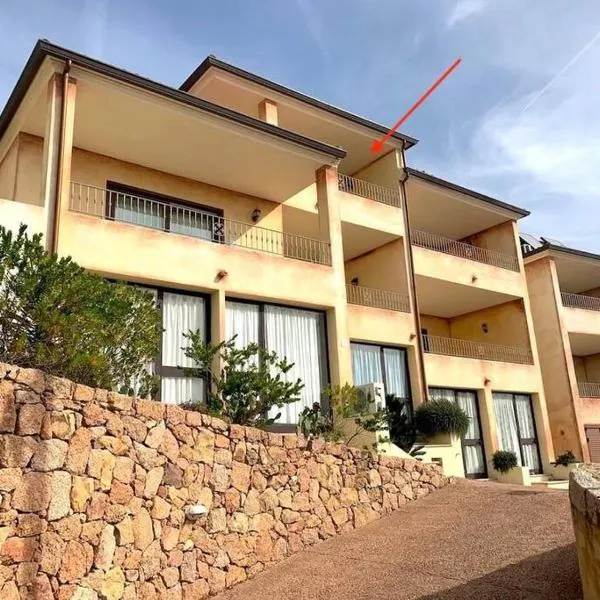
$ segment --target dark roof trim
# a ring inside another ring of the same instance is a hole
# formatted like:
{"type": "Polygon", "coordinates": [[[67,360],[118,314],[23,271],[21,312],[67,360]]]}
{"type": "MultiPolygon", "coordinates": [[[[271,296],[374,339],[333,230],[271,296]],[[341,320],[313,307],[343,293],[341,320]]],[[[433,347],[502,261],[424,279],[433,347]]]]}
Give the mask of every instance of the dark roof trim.
{"type": "MultiPolygon", "coordinates": [[[[273,91],[305,103],[317,108],[353,122],[382,134],[388,134],[389,128],[353,114],[304,94],[220,60],[213,56],[208,56],[181,85],[179,89],[187,92],[212,66],[256,84],[267,88],[273,91]]],[[[417,139],[395,131],[390,137],[403,142],[407,150],[418,143],[417,139]]]]}
{"type": "Polygon", "coordinates": [[[521,218],[530,215],[529,211],[507,203],[492,197],[484,195],[475,191],[461,186],[415,169],[407,167],[406,170],[408,174],[428,182],[442,186],[454,191],[465,194],[477,199],[517,214],[521,218]]]}
{"type": "Polygon", "coordinates": [[[0,117],[0,138],[4,134],[45,58],[50,57],[66,61],[70,60],[74,65],[134,86],[233,122],[279,138],[338,159],[343,159],[347,155],[344,149],[332,146],[275,126],[196,97],[176,89],[61,47],[44,40],[38,40],[0,117]]]}
{"type": "Polygon", "coordinates": [[[556,252],[566,254],[580,258],[585,258],[600,261],[600,255],[589,252],[566,247],[564,246],[560,246],[547,242],[524,255],[525,259],[546,251],[556,252]]]}

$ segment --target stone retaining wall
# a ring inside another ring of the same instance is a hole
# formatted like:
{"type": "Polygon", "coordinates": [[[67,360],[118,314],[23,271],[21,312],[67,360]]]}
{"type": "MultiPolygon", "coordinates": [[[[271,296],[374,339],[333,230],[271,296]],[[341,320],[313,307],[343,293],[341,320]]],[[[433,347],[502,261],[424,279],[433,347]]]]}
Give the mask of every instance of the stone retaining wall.
{"type": "Polygon", "coordinates": [[[39,600],[154,599],[195,600],[220,591],[309,546],[372,521],[448,483],[437,466],[416,461],[367,456],[353,448],[243,427],[173,406],[128,397],[75,384],[37,371],[0,364],[0,599],[5,600],[32,598],[39,600]],[[185,516],[188,505],[206,505],[209,513],[194,522],[185,516]]]}
{"type": "Polygon", "coordinates": [[[575,533],[582,584],[585,600],[598,600],[600,596],[600,465],[591,465],[587,464],[570,472],[569,491],[573,524],[575,533]]]}

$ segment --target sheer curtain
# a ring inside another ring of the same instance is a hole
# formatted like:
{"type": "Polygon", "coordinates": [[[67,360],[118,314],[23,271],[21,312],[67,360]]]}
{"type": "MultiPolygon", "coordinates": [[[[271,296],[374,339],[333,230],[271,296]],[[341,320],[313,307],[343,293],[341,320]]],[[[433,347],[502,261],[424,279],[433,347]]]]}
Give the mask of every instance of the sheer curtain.
{"type": "Polygon", "coordinates": [[[355,343],[351,343],[351,348],[353,379],[356,386],[371,383],[383,383],[383,376],[381,360],[381,350],[379,346],[355,343]]]}
{"type": "Polygon", "coordinates": [[[189,379],[184,377],[183,371],[172,374],[173,368],[194,367],[193,362],[185,356],[183,348],[187,346],[187,341],[184,335],[191,331],[199,330],[206,340],[205,303],[203,298],[194,296],[165,292],[163,296],[163,321],[162,354],[162,367],[170,367],[169,372],[161,377],[161,399],[168,403],[179,403],[191,400],[204,400],[204,382],[200,379],[189,379]]]}
{"type": "Polygon", "coordinates": [[[242,348],[251,343],[259,343],[259,319],[260,307],[255,304],[231,301],[226,301],[226,336],[228,340],[235,335],[237,336],[235,342],[236,348],[242,348]]]}
{"type": "Polygon", "coordinates": [[[525,465],[535,472],[539,471],[540,467],[537,448],[535,427],[531,404],[531,398],[527,395],[517,395],[515,397],[515,403],[519,428],[521,437],[521,443],[525,465]]]}
{"type": "MultiPolygon", "coordinates": [[[[456,401],[459,407],[463,409],[469,417],[470,421],[468,430],[465,436],[465,440],[475,440],[480,441],[481,439],[477,409],[477,397],[476,392],[456,390],[456,401]]],[[[485,461],[482,448],[481,443],[476,444],[464,444],[463,449],[467,474],[472,475],[485,473],[485,461]]]]}
{"type": "Polygon", "coordinates": [[[434,388],[429,388],[428,392],[430,400],[435,401],[444,400],[448,400],[453,402],[455,401],[454,390],[450,389],[434,388]]]}
{"type": "Polygon", "coordinates": [[[288,382],[300,378],[304,385],[300,401],[285,406],[280,409],[274,408],[269,414],[270,418],[281,412],[280,423],[297,423],[299,414],[305,406],[310,406],[315,402],[320,402],[322,389],[326,379],[324,336],[324,317],[323,313],[292,308],[266,305],[264,308],[265,344],[270,351],[274,351],[282,358],[284,357],[295,366],[284,376],[288,382]]]}
{"type": "Polygon", "coordinates": [[[402,349],[394,348],[384,348],[383,351],[386,382],[386,394],[392,394],[401,399],[410,399],[410,389],[408,372],[407,368],[406,351],[402,349]]]}
{"type": "Polygon", "coordinates": [[[142,198],[123,193],[119,193],[109,192],[113,202],[117,199],[114,208],[114,219],[118,221],[159,229],[164,229],[165,225],[165,206],[147,199],[142,198]]]}
{"type": "Polygon", "coordinates": [[[499,446],[501,450],[513,451],[517,457],[518,464],[522,466],[520,446],[512,394],[493,392],[495,415],[498,437],[499,446]]]}

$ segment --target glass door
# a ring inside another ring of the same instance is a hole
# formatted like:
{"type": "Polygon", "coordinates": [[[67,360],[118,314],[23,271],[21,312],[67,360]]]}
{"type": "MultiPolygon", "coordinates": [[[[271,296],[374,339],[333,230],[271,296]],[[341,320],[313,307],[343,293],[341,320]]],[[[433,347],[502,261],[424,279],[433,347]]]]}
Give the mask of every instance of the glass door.
{"type": "Polygon", "coordinates": [[[528,466],[532,473],[540,473],[541,469],[539,452],[531,399],[531,395],[494,392],[493,395],[498,438],[500,449],[512,451],[516,454],[519,466],[528,466]]]}
{"type": "Polygon", "coordinates": [[[481,435],[480,419],[476,392],[468,390],[462,390],[438,388],[429,388],[429,395],[432,400],[446,399],[456,403],[466,412],[470,419],[469,428],[465,436],[461,437],[462,450],[465,475],[468,478],[485,478],[487,475],[483,442],[481,435]]]}

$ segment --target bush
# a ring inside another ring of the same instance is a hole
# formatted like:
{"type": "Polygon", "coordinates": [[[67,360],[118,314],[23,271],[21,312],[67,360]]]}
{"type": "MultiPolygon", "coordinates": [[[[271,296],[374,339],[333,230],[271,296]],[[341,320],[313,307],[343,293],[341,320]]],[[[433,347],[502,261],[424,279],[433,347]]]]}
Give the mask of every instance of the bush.
{"type": "Polygon", "coordinates": [[[28,236],[24,225],[16,235],[0,225],[0,361],[38,369],[94,387],[113,389],[129,393],[133,390],[145,395],[152,380],[146,371],[146,366],[158,353],[161,332],[160,317],[151,295],[131,286],[111,283],[97,275],[87,273],[69,258],[59,258],[46,252],[41,243],[41,235],[28,236]]]}
{"type": "Polygon", "coordinates": [[[241,349],[235,348],[235,336],[229,340],[216,345],[206,343],[200,331],[190,332],[185,336],[189,341],[189,345],[185,350],[186,356],[194,361],[198,367],[184,370],[186,375],[205,379],[207,384],[207,398],[205,403],[198,400],[184,404],[186,408],[203,411],[240,425],[263,426],[272,424],[280,417],[280,413],[273,417],[268,417],[268,413],[273,407],[281,408],[300,399],[300,393],[304,386],[300,379],[291,382],[285,381],[284,377],[294,365],[285,359],[257,344],[252,343],[241,349]],[[223,365],[220,369],[214,368],[220,359],[223,365]]]}
{"type": "Polygon", "coordinates": [[[577,462],[575,457],[573,453],[569,450],[568,450],[563,453],[557,456],[554,464],[566,467],[573,463],[577,462]]]}
{"type": "Polygon", "coordinates": [[[421,434],[417,430],[414,417],[412,413],[410,401],[398,398],[391,393],[386,396],[386,404],[389,416],[389,423],[390,441],[397,446],[410,455],[420,460],[420,458],[425,452],[421,434]]]}
{"type": "Polygon", "coordinates": [[[463,437],[468,430],[470,422],[469,417],[465,411],[452,401],[443,399],[427,402],[418,407],[415,412],[415,422],[418,431],[425,436],[430,437],[443,433],[453,433],[463,437]]]}
{"type": "Polygon", "coordinates": [[[494,453],[492,461],[494,470],[503,473],[507,473],[512,469],[518,466],[518,461],[515,452],[511,451],[499,450],[494,453]]]}
{"type": "Polygon", "coordinates": [[[334,429],[333,420],[331,414],[326,413],[322,408],[320,403],[315,403],[310,407],[305,407],[299,416],[298,432],[308,438],[313,437],[322,437],[328,439],[330,438],[334,429]]]}

